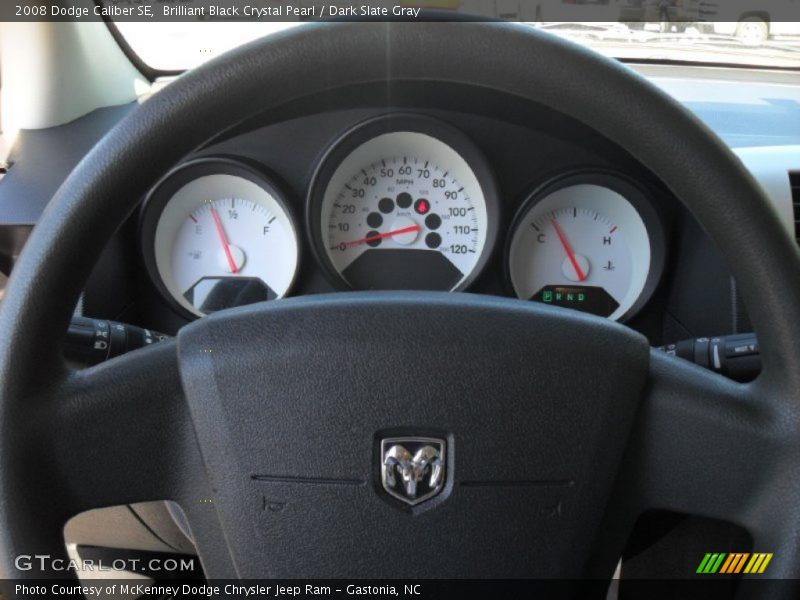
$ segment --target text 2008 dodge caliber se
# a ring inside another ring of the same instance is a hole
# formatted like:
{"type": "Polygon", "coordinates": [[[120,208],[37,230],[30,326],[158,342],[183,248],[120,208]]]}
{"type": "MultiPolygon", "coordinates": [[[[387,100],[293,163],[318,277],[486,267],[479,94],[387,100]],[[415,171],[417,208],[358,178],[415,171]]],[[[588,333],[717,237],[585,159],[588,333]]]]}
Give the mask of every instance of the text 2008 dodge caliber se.
{"type": "Polygon", "coordinates": [[[795,599],[800,595],[800,154],[800,22],[795,0],[717,4],[676,0],[348,2],[232,0],[8,0],[0,9],[0,593],[3,598],[440,598],[795,599]]]}

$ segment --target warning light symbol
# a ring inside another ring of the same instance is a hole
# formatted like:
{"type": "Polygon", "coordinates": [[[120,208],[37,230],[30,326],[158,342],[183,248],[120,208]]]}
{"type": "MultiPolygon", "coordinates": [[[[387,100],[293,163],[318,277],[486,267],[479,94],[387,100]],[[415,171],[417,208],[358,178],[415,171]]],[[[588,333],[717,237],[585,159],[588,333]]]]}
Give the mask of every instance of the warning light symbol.
{"type": "Polygon", "coordinates": [[[427,214],[430,210],[430,204],[428,200],[423,198],[420,198],[415,202],[414,207],[415,210],[418,214],[423,215],[427,214]]]}

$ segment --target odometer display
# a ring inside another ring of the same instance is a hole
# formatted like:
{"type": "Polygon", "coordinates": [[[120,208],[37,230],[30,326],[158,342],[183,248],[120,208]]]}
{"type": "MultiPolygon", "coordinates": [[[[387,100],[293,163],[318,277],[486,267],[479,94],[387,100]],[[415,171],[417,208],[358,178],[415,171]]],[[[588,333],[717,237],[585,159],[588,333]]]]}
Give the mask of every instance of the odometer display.
{"type": "MultiPolygon", "coordinates": [[[[480,180],[473,167],[462,154],[437,136],[419,131],[391,131],[374,135],[352,147],[345,142],[346,153],[330,171],[330,176],[317,183],[321,197],[318,207],[317,233],[321,258],[346,286],[355,289],[411,289],[448,291],[465,287],[486,257],[496,223],[487,207],[487,194],[495,202],[493,183],[480,180]]],[[[478,157],[477,150],[469,146],[472,157],[478,157]]],[[[456,136],[461,145],[469,142],[456,136]]]]}

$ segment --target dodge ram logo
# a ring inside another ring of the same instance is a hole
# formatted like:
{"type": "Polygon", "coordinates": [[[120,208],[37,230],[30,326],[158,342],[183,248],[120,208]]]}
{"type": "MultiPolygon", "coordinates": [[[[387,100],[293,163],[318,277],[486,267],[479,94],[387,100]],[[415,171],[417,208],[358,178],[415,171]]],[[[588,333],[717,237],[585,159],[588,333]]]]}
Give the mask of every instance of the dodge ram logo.
{"type": "Polygon", "coordinates": [[[444,486],[446,467],[445,441],[440,439],[419,437],[398,437],[381,440],[381,478],[384,489],[392,496],[410,505],[416,505],[437,495],[444,486]]]}

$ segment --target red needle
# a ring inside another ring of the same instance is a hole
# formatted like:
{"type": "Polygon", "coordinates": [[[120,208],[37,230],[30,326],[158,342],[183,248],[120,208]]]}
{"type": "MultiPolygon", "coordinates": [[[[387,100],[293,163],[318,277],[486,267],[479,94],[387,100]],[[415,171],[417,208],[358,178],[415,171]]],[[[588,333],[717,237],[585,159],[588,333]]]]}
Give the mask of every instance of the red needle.
{"type": "Polygon", "coordinates": [[[235,261],[231,253],[229,244],[220,218],[217,211],[213,205],[211,205],[210,209],[212,217],[214,221],[216,231],[223,248],[231,273],[236,274],[238,271],[235,261]]]}
{"type": "Polygon", "coordinates": [[[551,222],[562,245],[577,275],[580,282],[585,281],[586,276],[577,261],[575,255],[563,233],[557,223],[555,219],[551,219],[551,222]]]}
{"type": "Polygon", "coordinates": [[[377,240],[407,233],[416,232],[422,228],[418,225],[414,225],[383,233],[376,234],[359,239],[347,242],[343,242],[338,245],[331,248],[331,249],[335,249],[339,248],[343,249],[349,247],[377,240]]]}

